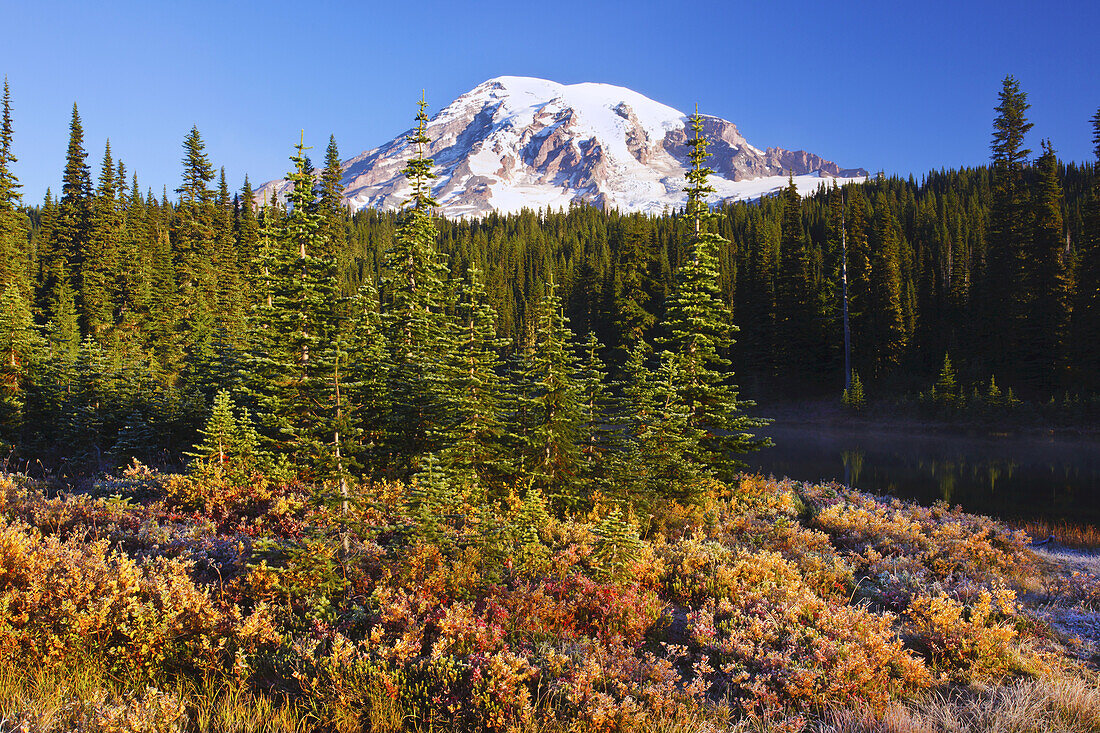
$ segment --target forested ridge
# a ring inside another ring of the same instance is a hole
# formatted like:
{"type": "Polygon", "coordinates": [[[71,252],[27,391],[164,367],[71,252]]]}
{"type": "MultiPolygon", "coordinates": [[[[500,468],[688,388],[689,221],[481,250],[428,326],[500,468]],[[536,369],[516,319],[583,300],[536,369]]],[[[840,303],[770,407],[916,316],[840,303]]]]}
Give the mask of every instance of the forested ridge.
{"type": "MultiPolygon", "coordinates": [[[[585,207],[453,221],[432,215],[430,160],[413,160],[407,173],[421,182],[404,212],[347,211],[341,206],[339,152],[331,138],[319,173],[299,146],[291,205],[254,201],[248,179],[235,193],[210,162],[197,128],[184,140],[180,186],[154,195],[106,147],[94,181],[76,105],[61,186],[36,207],[23,205],[15,172],[13,106],[5,85],[0,161],[0,338],[4,353],[0,436],[19,460],[44,460],[73,474],[124,465],[132,459],[172,464],[191,448],[223,388],[264,446],[279,455],[333,441],[338,420],[346,470],[404,475],[424,460],[454,452],[461,429],[511,456],[525,443],[530,467],[538,430],[543,458],[576,478],[594,457],[621,456],[631,423],[628,393],[642,384],[650,400],[671,389],[696,424],[699,404],[724,401],[733,420],[734,449],[750,448],[758,422],[744,416],[735,382],[756,400],[839,394],[846,385],[842,310],[846,277],[852,369],[877,395],[901,395],[928,388],[949,356],[958,385],[1008,390],[1029,399],[1093,395],[1100,387],[1100,180],[1095,163],[1063,163],[1046,140],[1037,159],[1025,147],[1027,97],[1009,76],[995,113],[991,166],[929,173],[920,180],[883,177],[801,198],[792,185],[775,198],[648,216],[585,207]],[[690,280],[693,266],[710,295],[707,318],[720,328],[705,370],[722,395],[702,395],[683,385],[683,357],[685,336],[677,333],[678,286],[690,280]],[[544,399],[564,398],[553,427],[527,425],[531,397],[541,389],[544,399]],[[323,403],[341,416],[318,420],[305,405],[323,403]],[[708,240],[702,261],[696,249],[700,219],[708,240]],[[532,386],[549,374],[562,380],[561,389],[532,386]],[[463,409],[481,423],[459,428],[463,409]],[[489,400],[459,407],[454,399],[489,400]]],[[[1100,156],[1100,113],[1090,121],[1100,156]]],[[[709,440],[727,432],[712,415],[709,440]]]]}

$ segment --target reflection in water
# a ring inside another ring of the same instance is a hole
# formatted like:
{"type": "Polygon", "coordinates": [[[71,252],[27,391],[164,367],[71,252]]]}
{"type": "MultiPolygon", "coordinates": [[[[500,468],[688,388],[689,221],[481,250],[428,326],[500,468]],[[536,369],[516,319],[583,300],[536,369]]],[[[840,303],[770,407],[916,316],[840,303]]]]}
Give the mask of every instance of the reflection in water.
{"type": "Polygon", "coordinates": [[[951,434],[889,432],[865,426],[844,429],[774,425],[769,432],[776,446],[745,457],[758,471],[803,480],[842,480],[846,484],[877,493],[890,493],[928,503],[939,500],[960,504],[968,510],[1009,518],[1043,518],[1100,524],[1100,441],[1043,436],[994,437],[951,434]]]}
{"type": "Polygon", "coordinates": [[[858,450],[846,450],[842,452],[842,458],[845,469],[845,478],[844,483],[847,485],[858,485],[862,470],[864,455],[862,451],[858,450]]]}

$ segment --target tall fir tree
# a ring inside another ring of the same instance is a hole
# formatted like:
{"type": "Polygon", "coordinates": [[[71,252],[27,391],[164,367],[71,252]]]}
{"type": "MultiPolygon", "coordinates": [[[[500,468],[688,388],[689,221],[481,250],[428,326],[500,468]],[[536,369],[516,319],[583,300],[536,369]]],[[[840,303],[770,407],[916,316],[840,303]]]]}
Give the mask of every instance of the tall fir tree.
{"type": "Polygon", "coordinates": [[[1026,259],[1031,232],[1031,209],[1024,173],[1030,150],[1024,147],[1024,137],[1033,125],[1025,117],[1029,106],[1026,93],[1020,90],[1018,81],[1010,75],[1003,80],[991,144],[993,168],[993,186],[989,217],[988,239],[983,297],[985,307],[984,320],[989,342],[984,350],[993,363],[1012,366],[1009,376],[1015,377],[1020,345],[1019,335],[1026,329],[1027,305],[1030,285],[1026,277],[1026,259]]]}
{"type": "Polygon", "coordinates": [[[63,177],[61,196],[59,200],[55,242],[44,273],[43,289],[53,295],[48,318],[57,321],[62,318],[55,309],[64,307],[60,300],[62,292],[76,291],[75,283],[79,283],[81,269],[80,254],[84,249],[88,231],[91,191],[91,179],[84,148],[83,130],[77,107],[74,102],[70,127],[70,135],[63,177]]]}
{"type": "Polygon", "coordinates": [[[32,291],[27,246],[27,234],[20,208],[21,204],[20,183],[11,165],[18,160],[13,151],[13,130],[12,107],[9,86],[5,76],[0,117],[0,288],[14,283],[26,297],[31,297],[32,291]]]}
{"type": "Polygon", "coordinates": [[[216,280],[215,314],[217,338],[228,347],[242,347],[245,341],[247,308],[246,296],[239,258],[238,246],[234,236],[234,212],[226,180],[224,167],[220,170],[218,190],[215,199],[214,238],[214,273],[216,280]]]}
{"type": "Polygon", "coordinates": [[[901,276],[899,261],[898,224],[889,204],[883,197],[876,204],[875,243],[871,259],[870,286],[870,315],[868,322],[871,339],[875,346],[874,367],[876,376],[883,377],[894,371],[902,362],[908,339],[908,334],[903,310],[901,276]]]}
{"type": "Polygon", "coordinates": [[[216,230],[216,209],[214,193],[208,185],[214,178],[214,172],[205,150],[205,145],[197,128],[193,126],[182,144],[184,149],[182,183],[176,191],[180,196],[178,206],[174,213],[171,235],[172,256],[178,295],[177,305],[183,330],[183,346],[186,353],[202,358],[209,357],[208,353],[216,325],[217,275],[215,270],[216,230]]]}
{"type": "Polygon", "coordinates": [[[678,357],[666,350],[657,355],[659,362],[656,371],[649,369],[647,348],[638,342],[624,368],[615,426],[619,445],[609,460],[608,472],[611,479],[610,493],[645,511],[651,510],[662,499],[689,500],[698,488],[698,480],[709,472],[695,460],[699,445],[705,437],[704,431],[692,426],[690,409],[680,394],[680,386],[684,378],[678,357]]]}
{"type": "Polygon", "coordinates": [[[680,393],[689,411],[689,426],[703,435],[693,454],[697,461],[728,475],[741,464],[735,455],[759,448],[766,443],[748,432],[766,424],[762,420],[745,415],[742,410],[754,403],[739,400],[737,388],[732,384],[727,354],[737,329],[732,322],[732,315],[720,296],[716,251],[725,238],[709,230],[713,217],[705,198],[713,189],[707,180],[711,170],[704,165],[709,155],[701,116],[697,113],[689,120],[693,136],[688,142],[692,167],[689,171],[685,215],[690,228],[686,260],[676,272],[663,326],[666,335],[661,342],[681,361],[678,365],[683,377],[680,393]]]}
{"type": "Polygon", "coordinates": [[[417,126],[406,142],[415,151],[403,172],[411,186],[411,197],[401,215],[393,240],[393,245],[386,254],[382,281],[385,331],[392,349],[391,388],[394,427],[391,433],[398,442],[397,453],[410,457],[429,452],[438,453],[441,443],[437,430],[443,423],[447,392],[444,371],[448,350],[448,323],[445,311],[444,283],[448,269],[441,262],[436,249],[438,231],[433,211],[437,204],[431,191],[433,161],[425,156],[428,145],[426,103],[422,96],[418,106],[417,126]]]}
{"type": "Polygon", "coordinates": [[[341,272],[345,271],[350,263],[347,260],[347,234],[348,210],[343,201],[342,196],[344,187],[342,181],[343,173],[340,162],[337,144],[334,136],[330,136],[329,142],[325,152],[325,164],[320,176],[317,206],[323,217],[323,227],[325,231],[325,238],[331,250],[328,255],[336,259],[341,272]]]}
{"type": "Polygon", "coordinates": [[[1091,119],[1095,161],[1093,165],[1093,185],[1087,196],[1084,220],[1084,228],[1078,250],[1075,278],[1076,284],[1071,323],[1074,381],[1087,391],[1100,391],[1100,107],[1091,119]]]}
{"type": "Polygon", "coordinates": [[[119,206],[117,188],[126,183],[115,181],[116,171],[108,139],[106,144],[97,188],[91,203],[89,230],[80,258],[81,265],[79,287],[81,309],[83,314],[84,332],[102,341],[114,324],[115,301],[122,216],[119,206]]]}
{"type": "Polygon", "coordinates": [[[1031,249],[1026,259],[1031,292],[1029,313],[1022,356],[1025,362],[1022,366],[1023,375],[1032,388],[1048,395],[1064,384],[1066,361],[1066,341],[1071,305],[1071,285],[1063,217],[1063,192],[1059,174],[1059,162],[1048,140],[1042,142],[1042,154],[1036,164],[1037,181],[1034,190],[1034,230],[1031,237],[1031,249]]]}
{"type": "Polygon", "coordinates": [[[654,256],[652,239],[653,231],[640,216],[625,217],[619,230],[621,241],[617,242],[613,279],[613,291],[614,325],[619,335],[620,363],[626,359],[635,344],[644,341],[656,323],[654,295],[655,285],[652,272],[654,256]]]}
{"type": "Polygon", "coordinates": [[[504,426],[501,415],[504,386],[499,375],[501,366],[499,351],[504,345],[496,331],[496,312],[488,301],[480,270],[470,269],[460,289],[455,306],[454,344],[448,355],[445,379],[450,388],[450,397],[445,416],[444,438],[445,444],[440,456],[443,467],[454,474],[462,484],[477,484],[482,489],[491,491],[502,485],[502,479],[508,476],[511,466],[504,445],[504,426]]]}
{"type": "Polygon", "coordinates": [[[354,432],[354,406],[348,402],[348,341],[338,321],[335,300],[335,267],[323,238],[322,219],[314,207],[313,177],[308,168],[303,137],[291,159],[296,168],[286,176],[291,185],[287,213],[266,234],[273,240],[268,265],[270,305],[259,310],[253,340],[255,353],[251,359],[249,383],[258,403],[259,416],[275,450],[290,459],[304,477],[332,481],[345,488],[348,468],[358,447],[354,432]]]}
{"type": "Polygon", "coordinates": [[[568,327],[555,283],[551,279],[536,309],[531,347],[522,355],[517,373],[513,375],[513,389],[517,391],[513,413],[512,435],[521,463],[521,476],[535,486],[561,510],[579,509],[585,499],[576,492],[582,469],[580,447],[582,426],[581,393],[576,377],[578,365],[572,333],[568,327]]]}
{"type": "Polygon", "coordinates": [[[776,313],[775,334],[780,374],[800,381],[805,378],[807,365],[815,362],[817,340],[813,331],[818,322],[814,315],[814,286],[809,253],[802,221],[801,198],[791,175],[782,195],[782,210],[779,266],[776,278],[776,313]]]}

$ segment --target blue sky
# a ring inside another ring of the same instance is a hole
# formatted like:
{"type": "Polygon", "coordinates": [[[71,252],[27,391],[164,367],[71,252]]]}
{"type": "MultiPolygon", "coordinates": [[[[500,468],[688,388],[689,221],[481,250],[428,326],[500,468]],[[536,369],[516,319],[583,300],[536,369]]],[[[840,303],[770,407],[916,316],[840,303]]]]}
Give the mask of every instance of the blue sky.
{"type": "Polygon", "coordinates": [[[1091,159],[1089,119],[1100,105],[1100,3],[1095,0],[910,2],[630,1],[573,0],[397,3],[356,2],[12,2],[0,0],[0,75],[7,75],[13,96],[16,166],[28,202],[39,202],[47,186],[59,189],[73,101],[79,106],[94,174],[107,139],[146,189],[178,186],[182,139],[194,123],[200,129],[213,164],[226,167],[231,188],[239,188],[246,171],[255,184],[282,175],[301,128],[319,160],[331,132],[345,158],[385,141],[409,127],[422,88],[433,113],[483,80],[500,75],[530,75],[567,83],[595,81],[624,85],[683,111],[693,108],[734,121],[753,145],[808,149],[840,164],[919,177],[930,169],[980,164],[987,160],[992,118],[1002,77],[1013,73],[1029,96],[1033,151],[1046,136],[1065,160],[1091,159]]]}

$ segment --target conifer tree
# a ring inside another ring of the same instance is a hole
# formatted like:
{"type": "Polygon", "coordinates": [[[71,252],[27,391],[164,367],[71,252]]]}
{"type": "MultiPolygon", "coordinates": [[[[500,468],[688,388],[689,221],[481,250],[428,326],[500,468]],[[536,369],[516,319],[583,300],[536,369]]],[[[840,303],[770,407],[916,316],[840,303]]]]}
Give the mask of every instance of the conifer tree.
{"type": "Polygon", "coordinates": [[[650,510],[656,502],[663,499],[685,500],[691,498],[698,479],[707,473],[707,469],[696,462],[700,442],[705,438],[705,433],[691,425],[689,406],[683,401],[679,390],[684,378],[678,357],[667,351],[660,352],[658,369],[652,372],[647,365],[647,348],[640,343],[635,346],[625,367],[617,428],[621,444],[611,458],[609,470],[614,482],[612,492],[644,510],[650,510]]]}
{"type": "Polygon", "coordinates": [[[387,450],[394,444],[390,434],[392,407],[389,389],[390,352],[383,331],[377,291],[372,282],[362,284],[358,294],[348,306],[349,317],[345,322],[349,329],[347,340],[349,358],[345,385],[348,404],[357,406],[356,416],[359,445],[355,452],[365,467],[377,471],[388,468],[387,450]]]}
{"type": "Polygon", "coordinates": [[[397,452],[409,457],[439,449],[439,437],[435,430],[443,424],[447,388],[443,369],[447,352],[447,322],[444,310],[444,281],[447,269],[439,260],[436,250],[437,229],[432,210],[437,204],[431,194],[432,160],[425,157],[428,143],[426,101],[421,97],[416,118],[417,126],[406,142],[415,152],[403,171],[412,188],[411,197],[401,215],[391,249],[386,253],[383,283],[383,296],[385,332],[393,351],[390,392],[393,402],[393,437],[398,441],[397,452]]]}
{"type": "Polygon", "coordinates": [[[1003,80],[991,144],[993,168],[993,186],[989,217],[987,271],[984,281],[985,323],[990,342],[985,350],[995,363],[1013,364],[1018,357],[1019,335],[1025,327],[1029,287],[1025,275],[1026,259],[1031,231],[1029,197],[1023,174],[1030,150],[1023,147],[1025,134],[1034,126],[1026,120],[1027,94],[1020,90],[1018,81],[1010,75],[1003,80]]]}
{"type": "Polygon", "coordinates": [[[236,198],[236,205],[234,209],[234,238],[237,248],[237,257],[243,281],[251,284],[257,276],[256,270],[259,256],[259,225],[250,182],[246,174],[243,186],[236,198]]]}
{"type": "Polygon", "coordinates": [[[17,440],[22,427],[27,392],[35,375],[33,371],[41,352],[42,342],[35,325],[28,297],[15,282],[8,282],[0,295],[0,378],[0,438],[14,444],[17,440]]]}
{"type": "Polygon", "coordinates": [[[883,376],[901,364],[908,338],[903,312],[896,218],[885,200],[880,199],[876,208],[875,242],[871,263],[871,299],[870,332],[876,347],[875,367],[877,376],[883,376]]]}
{"type": "Polygon", "coordinates": [[[193,126],[183,142],[184,151],[182,183],[176,191],[180,196],[173,223],[171,241],[180,316],[184,330],[184,347],[187,353],[203,358],[209,348],[216,324],[217,277],[215,270],[215,226],[216,212],[214,196],[208,185],[214,178],[214,172],[205,150],[205,145],[197,128],[193,126]]]}
{"type": "Polygon", "coordinates": [[[956,374],[948,353],[945,353],[944,360],[939,376],[933,387],[932,394],[934,401],[953,407],[958,406],[959,392],[956,374]]]}
{"type": "Polygon", "coordinates": [[[596,540],[592,558],[598,574],[604,578],[613,580],[621,578],[624,572],[638,557],[642,544],[638,537],[637,528],[627,519],[623,517],[620,508],[614,507],[593,530],[596,540]]]}
{"type": "Polygon", "coordinates": [[[308,170],[303,137],[291,159],[296,168],[286,176],[291,184],[288,212],[269,229],[266,235],[272,239],[267,281],[268,304],[258,310],[249,380],[260,407],[260,416],[277,451],[289,457],[304,477],[345,481],[345,472],[355,450],[355,438],[351,433],[352,407],[347,401],[348,344],[337,320],[335,302],[335,269],[332,259],[324,256],[320,215],[315,211],[312,174],[308,170]]]}
{"type": "Polygon", "coordinates": [[[318,208],[324,219],[325,238],[331,249],[330,255],[336,260],[341,271],[345,270],[348,263],[339,261],[347,255],[347,231],[348,211],[342,200],[343,188],[342,178],[343,174],[335,137],[331,135],[325,154],[325,166],[321,173],[318,200],[318,208]]]}
{"type": "Polygon", "coordinates": [[[221,472],[234,468],[243,475],[251,466],[258,456],[258,437],[250,422],[247,412],[241,411],[239,414],[229,391],[224,389],[218,391],[213,402],[210,414],[203,427],[199,432],[201,439],[188,454],[221,472]]]}
{"type": "Polygon", "coordinates": [[[1024,374],[1034,387],[1044,388],[1048,393],[1061,384],[1064,375],[1066,338],[1071,306],[1071,285],[1067,262],[1067,243],[1063,228],[1063,191],[1059,179],[1058,160],[1049,141],[1042,141],[1042,154],[1037,163],[1037,184],[1034,196],[1034,229],[1026,262],[1032,292],[1024,348],[1024,374]]]}
{"type": "Polygon", "coordinates": [[[1075,378],[1084,389],[1100,390],[1100,175],[1095,175],[1095,171],[1100,169],[1100,107],[1091,119],[1095,157],[1093,185],[1087,200],[1084,221],[1084,230],[1079,247],[1076,275],[1076,288],[1072,313],[1072,341],[1074,356],[1075,378]]]}
{"type": "Polygon", "coordinates": [[[97,188],[91,203],[89,230],[80,259],[80,298],[84,321],[84,332],[102,340],[113,325],[115,306],[115,287],[119,263],[120,233],[122,218],[118,203],[117,188],[120,183],[115,180],[116,171],[108,140],[106,144],[97,188]]]}
{"type": "MultiPolygon", "coordinates": [[[[80,254],[84,249],[88,228],[91,192],[90,171],[86,163],[86,155],[83,145],[83,129],[77,108],[74,102],[70,127],[70,135],[63,178],[62,190],[58,205],[58,213],[53,251],[48,262],[43,284],[44,291],[55,294],[51,300],[54,307],[61,307],[59,299],[62,290],[76,290],[72,283],[80,281],[80,254]]],[[[49,311],[47,317],[56,321],[61,318],[57,312],[49,311]]]]}
{"type": "Polygon", "coordinates": [[[608,389],[606,367],[599,354],[603,346],[591,331],[582,347],[577,382],[579,392],[581,424],[580,444],[582,475],[591,481],[604,473],[604,466],[613,443],[610,426],[607,421],[611,406],[611,396],[608,389]]]}
{"type": "Polygon", "coordinates": [[[118,326],[121,331],[128,333],[137,333],[147,342],[146,328],[150,305],[151,250],[150,246],[151,230],[149,226],[146,202],[139,190],[136,173],[132,179],[130,191],[126,201],[120,233],[116,290],[116,307],[119,312],[118,326]]]}
{"type": "Polygon", "coordinates": [[[575,492],[580,466],[581,397],[576,379],[577,365],[573,341],[554,282],[550,281],[537,307],[531,348],[523,354],[518,371],[513,377],[513,389],[517,390],[512,437],[518,444],[523,478],[532,481],[558,508],[571,509],[578,507],[581,499],[575,492]]]}
{"type": "Polygon", "coordinates": [[[0,118],[0,288],[15,283],[26,297],[31,295],[31,285],[26,243],[27,238],[22,215],[19,211],[21,200],[19,191],[21,185],[12,168],[17,159],[13,151],[13,128],[11,98],[7,78],[5,77],[0,118]]]}
{"type": "Polygon", "coordinates": [[[849,289],[849,315],[852,347],[852,371],[862,367],[873,367],[873,344],[870,321],[873,315],[873,302],[871,282],[871,251],[868,234],[869,226],[868,202],[862,186],[853,186],[848,189],[848,200],[845,215],[847,250],[848,254],[847,269],[849,289]]]}
{"type": "Polygon", "coordinates": [[[621,242],[617,247],[614,265],[613,286],[614,324],[620,339],[618,346],[623,361],[628,356],[635,344],[643,340],[652,329],[656,322],[653,294],[655,287],[652,276],[653,258],[652,230],[638,216],[631,216],[625,220],[621,228],[621,242]]]}
{"type": "Polygon", "coordinates": [[[496,312],[488,302],[480,271],[472,267],[461,287],[455,306],[454,342],[445,369],[445,380],[451,390],[442,432],[445,446],[440,458],[444,467],[465,482],[492,482],[506,475],[510,468],[503,444],[504,426],[501,418],[503,387],[499,374],[501,362],[497,351],[504,345],[495,332],[496,312]]]}
{"type": "Polygon", "coordinates": [[[763,421],[743,415],[742,409],[753,404],[739,399],[736,387],[730,382],[729,361],[724,355],[730,348],[736,328],[732,322],[732,316],[720,297],[716,253],[724,238],[708,230],[713,218],[704,197],[713,190],[707,181],[711,170],[704,165],[709,155],[701,117],[697,112],[690,122],[694,136],[688,141],[692,166],[688,174],[688,199],[685,214],[691,227],[687,249],[687,259],[676,272],[663,326],[667,335],[662,341],[679,360],[684,382],[679,391],[689,410],[689,426],[704,433],[694,458],[727,473],[739,465],[735,455],[765,445],[748,431],[764,425],[763,421]]]}
{"type": "Polygon", "coordinates": [[[776,277],[776,345],[780,359],[779,370],[782,374],[803,377],[806,364],[814,361],[816,340],[812,331],[816,323],[812,300],[815,291],[801,214],[801,199],[791,175],[782,195],[783,207],[782,212],[779,268],[776,277]]]}
{"type": "Polygon", "coordinates": [[[213,267],[216,280],[216,293],[215,306],[217,338],[224,343],[234,347],[243,345],[246,331],[246,307],[244,282],[238,257],[238,247],[234,237],[234,213],[229,194],[224,168],[220,172],[218,189],[215,200],[214,239],[214,258],[213,267]]]}

